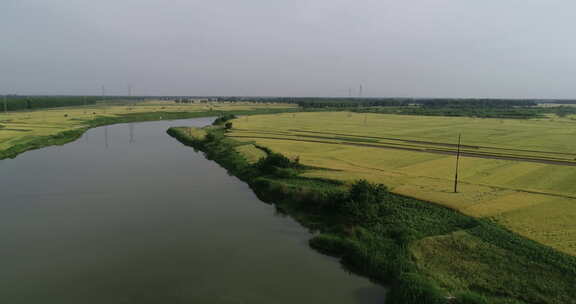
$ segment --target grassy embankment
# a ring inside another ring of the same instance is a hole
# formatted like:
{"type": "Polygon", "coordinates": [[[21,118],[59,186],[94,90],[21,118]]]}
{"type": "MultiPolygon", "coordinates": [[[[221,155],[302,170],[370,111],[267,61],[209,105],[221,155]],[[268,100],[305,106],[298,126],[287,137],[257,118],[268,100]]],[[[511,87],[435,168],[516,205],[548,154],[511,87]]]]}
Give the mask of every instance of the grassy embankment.
{"type": "MultiPolygon", "coordinates": [[[[343,263],[353,270],[369,276],[376,281],[392,285],[388,303],[576,303],[576,259],[513,233],[491,220],[468,216],[452,209],[385,191],[378,187],[355,184],[350,191],[350,185],[335,180],[320,178],[318,172],[329,174],[339,172],[310,166],[300,158],[300,162],[287,161],[268,149],[249,141],[242,142],[230,137],[238,131],[229,132],[226,137],[222,128],[213,127],[204,129],[172,128],[169,133],[185,143],[205,152],[208,158],[215,160],[248,183],[262,199],[272,202],[307,226],[323,233],[310,241],[311,245],[319,250],[342,258],[343,263]]],[[[260,121],[260,117],[249,117],[248,121],[260,121]]],[[[234,130],[240,124],[235,119],[234,130]]]]}
{"type": "Polygon", "coordinates": [[[333,169],[306,171],[305,176],[334,179],[348,183],[362,178],[387,185],[395,193],[441,204],[475,217],[488,218],[522,235],[572,255],[576,255],[576,169],[574,159],[576,155],[576,141],[569,139],[576,135],[576,122],[569,117],[532,120],[513,120],[407,116],[337,112],[333,113],[307,113],[268,115],[238,119],[233,122],[234,130],[228,135],[240,141],[253,142],[292,157],[299,156],[302,163],[308,166],[333,169]],[[455,153],[458,133],[462,133],[463,151],[478,157],[462,157],[460,164],[460,192],[453,194],[454,155],[437,153],[455,153]],[[558,161],[569,165],[554,165],[547,161],[558,161]],[[486,158],[481,157],[506,157],[514,160],[486,158]]]}
{"type": "Polygon", "coordinates": [[[237,103],[233,104],[225,103],[199,104],[176,104],[172,102],[143,102],[145,103],[131,104],[105,105],[101,104],[84,106],[30,111],[0,112],[0,159],[14,157],[25,151],[52,145],[63,144],[75,140],[90,128],[109,124],[141,121],[181,119],[198,117],[217,116],[223,113],[250,114],[275,113],[285,111],[292,111],[296,109],[293,105],[270,105],[246,103],[237,103]]]}

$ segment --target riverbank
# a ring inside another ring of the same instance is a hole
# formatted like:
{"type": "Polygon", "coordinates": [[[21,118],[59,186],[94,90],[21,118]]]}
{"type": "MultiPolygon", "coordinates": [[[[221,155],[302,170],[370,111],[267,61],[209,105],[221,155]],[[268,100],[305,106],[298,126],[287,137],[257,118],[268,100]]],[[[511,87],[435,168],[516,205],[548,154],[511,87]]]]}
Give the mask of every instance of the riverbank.
{"type": "Polygon", "coordinates": [[[320,251],[340,258],[346,267],[392,288],[386,303],[575,303],[576,259],[513,233],[493,222],[464,215],[452,209],[388,192],[385,187],[367,182],[360,182],[350,185],[328,179],[301,177],[309,169],[266,148],[249,143],[241,143],[225,136],[225,128],[216,126],[200,130],[185,128],[171,128],[168,133],[183,143],[204,152],[207,158],[216,161],[230,172],[249,184],[258,196],[265,201],[274,203],[278,209],[291,215],[305,226],[321,233],[310,241],[310,245],[320,251]],[[265,156],[247,160],[237,149],[248,149],[265,156]]]}
{"type": "MultiPolygon", "coordinates": [[[[212,111],[214,110],[202,111],[164,111],[125,113],[103,116],[105,115],[98,116],[94,115],[89,118],[70,118],[70,120],[76,119],[74,124],[62,126],[59,131],[57,126],[56,131],[46,135],[26,135],[11,143],[3,149],[0,149],[0,159],[13,158],[24,152],[49,146],[56,145],[62,145],[73,141],[77,139],[89,129],[101,126],[122,123],[141,122],[159,120],[170,120],[194,118],[217,116],[226,114],[245,115],[271,113],[292,112],[297,110],[294,108],[263,108],[261,109],[233,110],[212,111]]],[[[14,131],[25,134],[26,130],[16,129],[4,129],[4,132],[9,131],[14,131]]],[[[42,111],[34,111],[35,115],[41,116],[42,111]]],[[[105,108],[99,108],[100,112],[106,112],[105,108]]],[[[76,108],[77,111],[86,111],[82,108],[76,108]]],[[[63,117],[68,118],[68,114],[62,114],[63,117]]],[[[73,112],[70,109],[66,113],[73,112]]]]}

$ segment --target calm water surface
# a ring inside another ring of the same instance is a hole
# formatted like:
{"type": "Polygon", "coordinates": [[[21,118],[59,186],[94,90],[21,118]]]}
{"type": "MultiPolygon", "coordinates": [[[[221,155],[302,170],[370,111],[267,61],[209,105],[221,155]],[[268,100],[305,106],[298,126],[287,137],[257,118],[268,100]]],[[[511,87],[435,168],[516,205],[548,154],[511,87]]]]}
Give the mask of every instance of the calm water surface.
{"type": "Polygon", "coordinates": [[[306,246],[310,234],[291,219],[277,215],[273,207],[259,201],[247,186],[214,163],[168,136],[165,132],[169,126],[209,124],[211,119],[193,119],[179,121],[124,124],[92,129],[74,143],[27,152],[12,160],[0,160],[0,303],[23,304],[99,304],[246,303],[351,303],[374,304],[383,302],[385,291],[367,280],[347,273],[335,260],[317,253],[306,246]]]}

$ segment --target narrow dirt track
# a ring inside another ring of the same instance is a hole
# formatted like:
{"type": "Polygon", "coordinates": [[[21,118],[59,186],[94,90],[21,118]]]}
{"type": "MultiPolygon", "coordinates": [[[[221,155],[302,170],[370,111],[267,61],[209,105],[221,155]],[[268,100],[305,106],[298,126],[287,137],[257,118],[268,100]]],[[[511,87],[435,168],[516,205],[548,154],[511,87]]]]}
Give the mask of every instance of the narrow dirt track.
{"type": "MultiPolygon", "coordinates": [[[[291,129],[288,131],[303,133],[309,133],[331,135],[345,136],[349,136],[363,138],[381,139],[397,141],[419,144],[425,144],[441,146],[450,147],[457,147],[457,144],[428,141],[415,140],[398,138],[390,137],[368,136],[364,136],[351,134],[338,133],[328,132],[310,131],[304,130],[291,129]]],[[[476,149],[485,149],[502,150],[516,152],[521,152],[540,153],[545,154],[560,155],[575,156],[575,153],[556,152],[535,150],[521,149],[508,148],[491,146],[477,145],[468,145],[462,144],[461,147],[463,148],[476,149]]]]}
{"type": "MultiPolygon", "coordinates": [[[[415,148],[386,145],[380,145],[360,143],[338,142],[329,142],[317,140],[299,139],[282,138],[262,136],[253,136],[229,135],[229,137],[236,138],[254,138],[276,140],[300,142],[305,142],[336,145],[341,145],[358,146],[385,149],[391,149],[408,151],[425,153],[429,153],[447,155],[457,155],[456,151],[437,150],[428,148],[415,148]]],[[[459,155],[466,157],[490,159],[510,160],[511,161],[530,162],[566,166],[576,166],[576,162],[559,160],[537,158],[521,157],[485,154],[466,151],[461,151],[459,155]]]]}

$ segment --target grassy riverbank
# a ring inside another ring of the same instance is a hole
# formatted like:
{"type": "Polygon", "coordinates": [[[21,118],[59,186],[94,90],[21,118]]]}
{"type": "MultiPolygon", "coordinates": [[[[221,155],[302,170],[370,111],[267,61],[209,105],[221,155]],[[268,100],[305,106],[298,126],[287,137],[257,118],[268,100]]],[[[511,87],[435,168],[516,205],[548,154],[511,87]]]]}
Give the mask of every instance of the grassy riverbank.
{"type": "Polygon", "coordinates": [[[0,113],[0,159],[12,158],[23,152],[30,150],[52,145],[60,145],[74,140],[81,136],[89,128],[118,123],[158,120],[169,120],[202,117],[217,116],[227,113],[242,115],[288,112],[298,109],[291,105],[267,105],[246,103],[228,104],[197,104],[183,105],[170,102],[147,102],[136,105],[92,105],[85,107],[73,107],[32,111],[24,111],[0,113]]]}
{"type": "Polygon", "coordinates": [[[382,186],[369,183],[345,183],[331,179],[307,177],[306,172],[322,169],[309,167],[250,142],[241,142],[225,136],[225,129],[217,126],[203,129],[173,128],[168,132],[182,142],[204,152],[208,158],[216,161],[232,173],[248,183],[263,200],[275,203],[280,210],[296,218],[304,225],[322,233],[310,241],[311,246],[323,252],[339,257],[348,268],[392,287],[387,303],[576,303],[576,259],[513,233],[490,220],[471,217],[449,208],[391,193],[382,186]]]}

